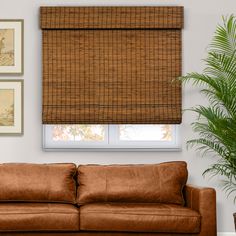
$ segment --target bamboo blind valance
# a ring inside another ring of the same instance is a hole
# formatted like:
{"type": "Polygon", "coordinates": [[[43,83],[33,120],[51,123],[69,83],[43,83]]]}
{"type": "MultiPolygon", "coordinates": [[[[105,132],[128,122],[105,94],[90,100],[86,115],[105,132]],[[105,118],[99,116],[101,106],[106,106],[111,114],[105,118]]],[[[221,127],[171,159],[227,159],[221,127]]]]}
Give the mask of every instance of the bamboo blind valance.
{"type": "Polygon", "coordinates": [[[181,30],[183,26],[183,7],[41,7],[41,27],[43,31],[43,124],[174,124],[181,123],[181,86],[179,82],[174,80],[181,75],[181,30]]]}

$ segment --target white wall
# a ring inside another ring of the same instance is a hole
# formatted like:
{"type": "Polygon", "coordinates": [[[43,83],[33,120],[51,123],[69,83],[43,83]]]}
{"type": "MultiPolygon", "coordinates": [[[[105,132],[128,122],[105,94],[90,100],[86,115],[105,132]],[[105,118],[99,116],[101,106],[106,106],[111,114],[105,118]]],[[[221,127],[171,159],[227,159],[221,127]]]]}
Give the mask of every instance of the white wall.
{"type": "MultiPolygon", "coordinates": [[[[41,33],[39,27],[39,6],[46,5],[154,5],[183,5],[185,8],[185,27],[183,31],[183,73],[194,71],[201,71],[203,64],[202,60],[206,54],[206,47],[211,39],[217,23],[221,21],[221,16],[230,14],[236,12],[236,0],[230,0],[154,0],[73,0],[0,0],[0,19],[6,19],[23,18],[25,21],[25,72],[23,77],[1,76],[2,79],[11,78],[17,79],[22,77],[25,82],[25,133],[23,137],[0,137],[0,162],[34,162],[38,163],[53,162],[73,162],[82,164],[87,163],[98,163],[102,164],[117,163],[157,163],[165,161],[178,160],[184,160],[188,162],[189,176],[189,182],[200,185],[217,187],[215,182],[211,182],[201,176],[202,171],[214,160],[208,159],[202,159],[196,155],[194,151],[186,151],[185,144],[182,152],[168,152],[164,153],[158,152],[132,152],[134,153],[119,152],[42,152],[42,142],[41,107],[41,33]]],[[[227,200],[224,194],[217,188],[218,222],[218,231],[224,232],[234,231],[232,212],[236,211],[236,207],[232,204],[232,200],[227,200]]],[[[198,91],[190,87],[184,87],[183,102],[183,108],[191,107],[195,104],[204,103],[204,99],[200,97],[198,91]]],[[[194,117],[192,113],[184,113],[181,134],[184,143],[185,141],[193,136],[190,125],[194,117]]]]}

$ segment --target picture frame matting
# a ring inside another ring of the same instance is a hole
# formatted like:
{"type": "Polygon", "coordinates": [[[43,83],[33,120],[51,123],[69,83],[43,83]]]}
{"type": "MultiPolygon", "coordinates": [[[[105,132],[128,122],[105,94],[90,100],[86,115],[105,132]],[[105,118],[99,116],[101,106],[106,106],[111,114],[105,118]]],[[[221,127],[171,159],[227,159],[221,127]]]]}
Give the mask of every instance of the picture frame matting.
{"type": "Polygon", "coordinates": [[[0,75],[23,75],[24,71],[24,20],[22,19],[0,19],[0,75]]]}

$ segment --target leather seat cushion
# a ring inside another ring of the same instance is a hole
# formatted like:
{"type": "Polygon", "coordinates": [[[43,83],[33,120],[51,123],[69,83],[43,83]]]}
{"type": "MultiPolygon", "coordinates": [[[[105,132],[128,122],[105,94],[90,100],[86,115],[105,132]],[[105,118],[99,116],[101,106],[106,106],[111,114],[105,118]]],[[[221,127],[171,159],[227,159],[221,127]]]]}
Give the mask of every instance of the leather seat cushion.
{"type": "Polygon", "coordinates": [[[104,204],[100,203],[95,203],[82,206],[80,209],[80,230],[93,231],[93,230],[102,231],[112,231],[135,232],[150,232],[173,233],[200,233],[200,215],[199,213],[188,208],[172,204],[155,204],[149,203],[145,204],[111,203],[104,204]]]}
{"type": "Polygon", "coordinates": [[[75,231],[79,230],[79,209],[75,206],[71,204],[60,204],[54,203],[50,204],[44,203],[0,203],[0,232],[9,231],[75,231]]]}

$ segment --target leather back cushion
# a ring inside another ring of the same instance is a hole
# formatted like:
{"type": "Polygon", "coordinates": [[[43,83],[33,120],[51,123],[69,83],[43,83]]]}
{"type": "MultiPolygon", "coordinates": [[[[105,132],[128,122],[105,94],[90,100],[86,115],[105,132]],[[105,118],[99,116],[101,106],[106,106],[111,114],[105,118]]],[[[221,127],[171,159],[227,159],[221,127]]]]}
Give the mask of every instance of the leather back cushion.
{"type": "Polygon", "coordinates": [[[186,183],[188,174],[187,171],[187,164],[184,162],[167,162],[162,164],[140,165],[112,165],[108,166],[90,165],[82,165],[78,167],[78,184],[79,182],[77,197],[77,203],[80,205],[95,202],[113,202],[158,203],[170,203],[184,205],[184,200],[182,190],[186,183]]]}
{"type": "Polygon", "coordinates": [[[76,201],[76,184],[74,178],[77,171],[76,169],[76,165],[72,164],[0,164],[0,201],[13,201],[36,202],[52,202],[75,203],[76,201]]]}

